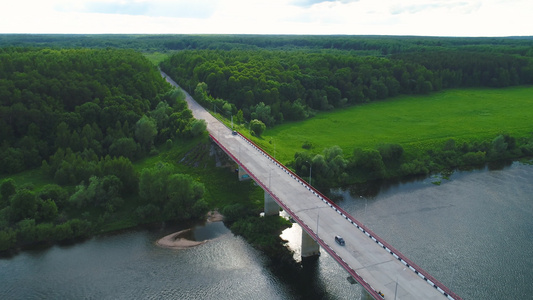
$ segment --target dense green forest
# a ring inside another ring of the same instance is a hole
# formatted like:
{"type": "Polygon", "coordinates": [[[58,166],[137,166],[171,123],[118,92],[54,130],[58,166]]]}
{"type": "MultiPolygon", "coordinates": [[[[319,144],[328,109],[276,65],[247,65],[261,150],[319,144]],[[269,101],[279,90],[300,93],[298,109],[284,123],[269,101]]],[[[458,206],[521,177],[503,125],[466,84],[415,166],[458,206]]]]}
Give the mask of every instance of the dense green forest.
{"type": "Polygon", "coordinates": [[[177,173],[171,165],[163,164],[137,171],[131,162],[157,153],[156,145],[169,145],[191,137],[202,135],[205,131],[205,122],[194,119],[184,100],[181,92],[171,89],[153,65],[141,53],[130,50],[3,48],[0,53],[0,175],[14,174],[22,171],[39,168],[44,177],[52,179],[54,183],[35,190],[30,182],[20,186],[12,179],[3,180],[0,185],[0,250],[37,241],[57,241],[90,234],[124,205],[125,199],[136,202],[137,208],[135,213],[139,222],[170,219],[177,220],[193,218],[204,214],[207,209],[204,197],[204,186],[188,175],[177,173]]]}
{"type": "Polygon", "coordinates": [[[5,34],[0,36],[0,47],[11,46],[35,46],[51,48],[114,48],[133,49],[144,52],[184,50],[202,49],[221,50],[239,49],[244,50],[272,49],[291,50],[296,49],[305,50],[330,49],[345,50],[364,55],[383,56],[401,53],[448,49],[506,53],[532,57],[532,53],[533,37],[432,37],[410,36],[366,36],[326,35],[320,36],[298,35],[153,35],[91,34],[5,34]]]}
{"type": "Polygon", "coordinates": [[[315,111],[321,111],[388,98],[402,94],[425,94],[447,88],[470,87],[502,87],[533,83],[533,61],[531,57],[499,53],[462,51],[456,50],[426,51],[393,55],[389,57],[359,56],[347,51],[329,50],[314,51],[248,50],[185,50],[175,54],[161,64],[161,68],[181,85],[195,95],[195,99],[210,109],[215,105],[227,115],[235,115],[238,121],[258,119],[269,127],[287,120],[301,120],[313,115],[315,111]]]}

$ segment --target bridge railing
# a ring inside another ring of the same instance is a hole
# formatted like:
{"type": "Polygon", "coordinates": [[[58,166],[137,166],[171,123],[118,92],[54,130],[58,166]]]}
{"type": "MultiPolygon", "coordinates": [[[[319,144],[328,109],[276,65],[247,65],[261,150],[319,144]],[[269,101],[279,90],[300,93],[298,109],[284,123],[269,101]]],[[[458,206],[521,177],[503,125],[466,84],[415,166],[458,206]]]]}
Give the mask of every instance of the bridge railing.
{"type": "MultiPolygon", "coordinates": [[[[293,172],[263,150],[251,140],[239,133],[240,137],[247,141],[266,156],[278,166],[291,175],[295,179],[322,200],[353,224],[405,265],[451,300],[458,299],[462,299],[445,286],[390,245],[357,220],[350,215],[324,195],[315,189],[293,172]]],[[[309,235],[315,237],[317,242],[341,264],[345,267],[354,278],[374,297],[381,297],[369,284],[350,267],[321,239],[314,232],[314,231],[301,220],[275,195],[257,178],[210,133],[211,138],[236,162],[265,190],[267,190],[276,201],[299,222],[309,235]]],[[[171,78],[161,71],[167,80],[171,78]]],[[[222,122],[221,123],[229,129],[229,127],[222,122]]],[[[174,85],[179,87],[176,83],[172,81],[174,85]]]]}
{"type": "MultiPolygon", "coordinates": [[[[270,160],[296,180],[329,206],[364,233],[375,242],[401,262],[407,267],[424,280],[431,285],[450,300],[460,300],[461,298],[444,285],[437,280],[427,272],[417,265],[388,243],[377,235],[372,231],[333,202],[327,197],[310,185],[291,170],[287,168],[273,157],[252,141],[243,135],[239,133],[237,134],[252,145],[265,156],[267,156],[270,160]]],[[[310,232],[307,232],[312,236],[316,236],[317,242],[320,240],[309,227],[310,232]]],[[[329,247],[325,242],[322,246],[327,250],[329,247]]],[[[279,203],[283,203],[276,197],[275,197],[279,203]]],[[[339,257],[341,261],[343,259],[339,257]]]]}
{"type": "MultiPolygon", "coordinates": [[[[223,150],[226,153],[248,173],[253,180],[272,196],[279,205],[297,221],[306,232],[311,236],[336,260],[349,272],[351,276],[359,282],[373,297],[377,298],[377,297],[381,298],[378,292],[368,283],[352,268],[326,243],[304,222],[276,195],[258,178],[242,163],[212,135],[210,136],[223,150]]],[[[284,168],[284,166],[278,162],[279,165],[284,168]]],[[[269,155],[261,150],[263,154],[269,155]]]]}

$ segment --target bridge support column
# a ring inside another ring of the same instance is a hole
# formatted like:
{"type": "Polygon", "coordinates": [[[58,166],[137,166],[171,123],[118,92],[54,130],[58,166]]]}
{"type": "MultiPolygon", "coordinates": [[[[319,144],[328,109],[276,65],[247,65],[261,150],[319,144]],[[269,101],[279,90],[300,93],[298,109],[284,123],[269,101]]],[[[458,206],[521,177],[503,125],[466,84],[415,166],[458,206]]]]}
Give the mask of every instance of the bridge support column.
{"type": "Polygon", "coordinates": [[[245,170],[240,166],[238,168],[238,173],[239,181],[247,180],[251,179],[249,175],[250,174],[247,174],[245,170]]]}
{"type": "Polygon", "coordinates": [[[302,228],[302,235],[301,252],[301,256],[302,258],[321,255],[320,254],[320,247],[318,243],[304,230],[302,228]]]}
{"type": "Polygon", "coordinates": [[[275,200],[272,197],[266,190],[264,193],[264,212],[265,216],[274,215],[278,215],[279,213],[279,207],[275,200]]]}

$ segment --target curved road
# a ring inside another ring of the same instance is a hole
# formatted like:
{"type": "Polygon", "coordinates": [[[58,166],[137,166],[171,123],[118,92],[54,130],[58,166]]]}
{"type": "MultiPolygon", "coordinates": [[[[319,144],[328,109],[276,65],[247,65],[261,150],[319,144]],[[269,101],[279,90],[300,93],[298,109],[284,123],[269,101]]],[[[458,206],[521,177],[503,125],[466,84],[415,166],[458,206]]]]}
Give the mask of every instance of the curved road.
{"type": "MultiPolygon", "coordinates": [[[[186,92],[186,100],[195,118],[206,120],[208,130],[214,140],[236,161],[245,168],[255,181],[271,194],[281,207],[288,211],[302,227],[306,231],[335,259],[376,299],[380,299],[378,291],[382,292],[386,299],[461,299],[407,259],[400,259],[401,254],[385,242],[380,242],[379,238],[350,216],[344,215],[342,211],[329,203],[323,196],[265,153],[258,149],[249,141],[240,135],[233,135],[231,131],[196,102],[186,92]],[[340,246],[333,240],[336,234],[343,236],[346,242],[346,246],[340,246]]],[[[177,84],[162,72],[167,81],[179,88],[177,84]]]]}

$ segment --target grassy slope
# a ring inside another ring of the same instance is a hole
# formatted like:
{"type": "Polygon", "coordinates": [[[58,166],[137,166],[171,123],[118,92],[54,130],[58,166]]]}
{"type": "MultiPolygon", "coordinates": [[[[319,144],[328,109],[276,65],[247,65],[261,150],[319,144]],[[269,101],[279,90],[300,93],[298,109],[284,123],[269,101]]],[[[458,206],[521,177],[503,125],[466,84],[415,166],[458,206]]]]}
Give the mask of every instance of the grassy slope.
{"type": "MultiPolygon", "coordinates": [[[[340,146],[349,157],[355,148],[372,148],[381,143],[396,143],[402,145],[408,155],[413,155],[440,145],[445,141],[453,137],[457,142],[491,139],[501,133],[508,133],[516,137],[527,135],[533,133],[533,87],[516,87],[503,89],[462,89],[442,91],[428,96],[403,96],[377,102],[319,114],[309,120],[284,124],[266,131],[261,139],[253,139],[273,155],[275,146],[276,158],[283,162],[289,162],[294,156],[294,152],[303,151],[301,146],[306,140],[313,144],[312,152],[319,153],[325,148],[335,145],[340,146]]],[[[247,130],[241,129],[246,134],[247,130]]]]}

